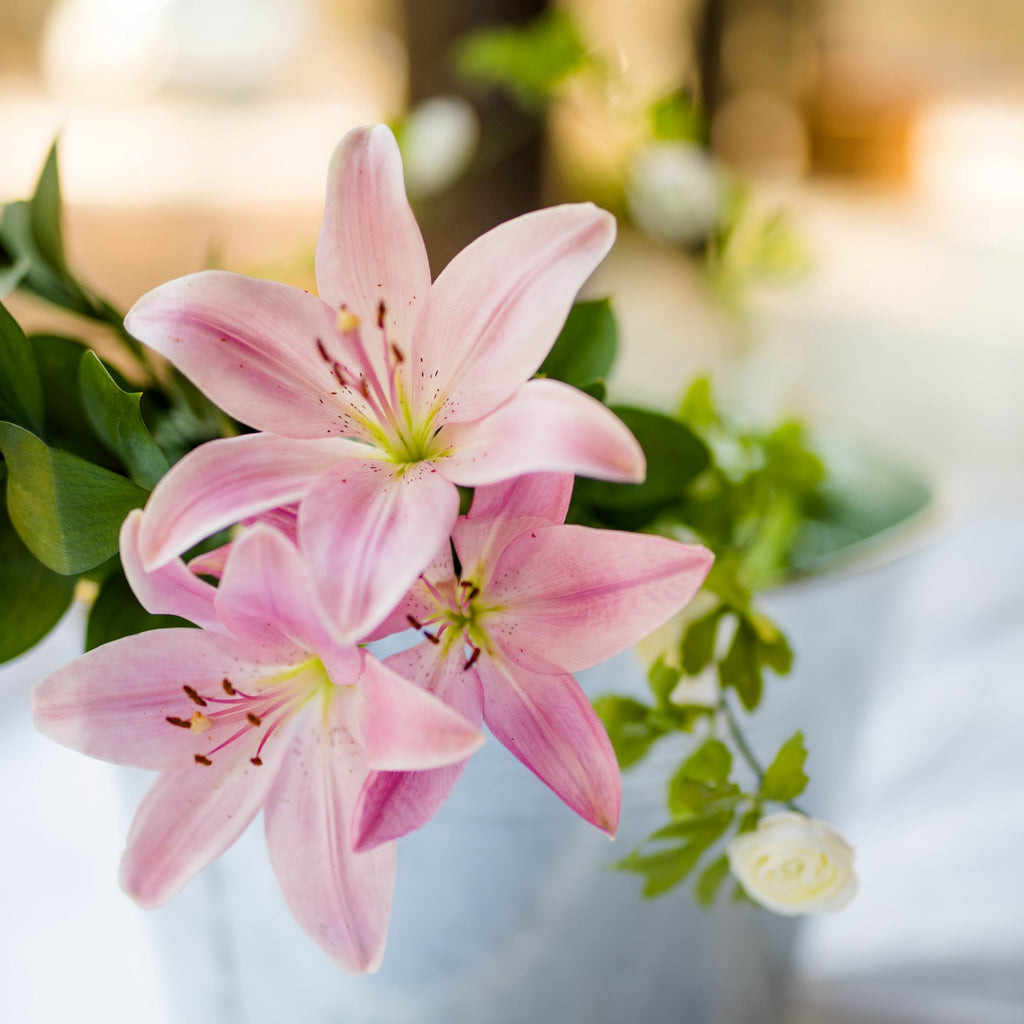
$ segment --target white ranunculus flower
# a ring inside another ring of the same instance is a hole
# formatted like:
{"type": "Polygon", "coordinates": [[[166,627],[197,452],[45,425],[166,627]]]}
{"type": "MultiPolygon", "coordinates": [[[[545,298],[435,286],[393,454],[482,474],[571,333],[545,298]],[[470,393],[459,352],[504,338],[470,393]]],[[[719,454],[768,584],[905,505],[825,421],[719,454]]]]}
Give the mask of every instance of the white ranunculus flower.
{"type": "Polygon", "coordinates": [[[407,191],[418,197],[425,197],[441,191],[454,183],[470,164],[476,151],[480,134],[479,120],[474,109],[466,100],[456,96],[438,96],[423,101],[407,114],[400,137],[407,191]]]}
{"type": "Polygon", "coordinates": [[[810,912],[836,911],[846,906],[857,892],[857,880],[853,869],[854,851],[840,834],[824,823],[797,813],[786,812],[764,818],[755,830],[738,835],[729,843],[728,854],[731,870],[751,898],[771,910],[789,916],[810,912]]]}
{"type": "Polygon", "coordinates": [[[631,160],[626,187],[626,197],[630,214],[637,226],[647,234],[659,240],[686,245],[700,241],[713,229],[719,219],[724,193],[724,178],[706,152],[693,142],[655,142],[640,150],[631,160]]]}

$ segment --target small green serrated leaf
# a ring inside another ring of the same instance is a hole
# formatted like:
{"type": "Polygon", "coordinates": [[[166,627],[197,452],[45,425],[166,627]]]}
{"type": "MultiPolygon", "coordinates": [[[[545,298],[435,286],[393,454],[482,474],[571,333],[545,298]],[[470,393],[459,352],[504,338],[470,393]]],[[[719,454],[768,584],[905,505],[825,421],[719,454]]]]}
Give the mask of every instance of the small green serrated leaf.
{"type": "Polygon", "coordinates": [[[55,573],[39,562],[28,550],[15,531],[4,507],[0,504],[0,662],[8,661],[33,647],[52,629],[61,618],[71,602],[76,582],[75,578],[55,573]]]}
{"type": "Polygon", "coordinates": [[[713,403],[710,378],[706,377],[698,377],[691,383],[680,405],[679,419],[696,432],[702,435],[719,421],[713,403]]]}
{"type": "Polygon", "coordinates": [[[729,781],[732,765],[732,754],[720,740],[709,738],[692,752],[670,779],[667,790],[667,799],[670,812],[677,817],[703,814],[713,806],[732,802],[740,796],[740,789],[729,781]]]}
{"type": "Polygon", "coordinates": [[[697,675],[713,661],[719,624],[727,609],[722,605],[709,613],[693,621],[688,625],[681,641],[680,654],[684,671],[689,675],[697,675]]]}
{"type": "Polygon", "coordinates": [[[650,841],[669,839],[688,839],[706,842],[707,846],[725,832],[731,824],[734,816],[734,809],[729,806],[716,809],[706,814],[682,818],[671,822],[652,833],[650,841]]]}
{"type": "Polygon", "coordinates": [[[725,880],[729,877],[730,869],[728,857],[725,853],[707,865],[699,876],[695,886],[695,895],[699,904],[705,907],[712,906],[725,880]]]}
{"type": "Polygon", "coordinates": [[[68,453],[50,447],[33,434],[13,423],[0,422],[0,448],[7,465],[7,504],[11,521],[24,543],[37,558],[52,570],[65,575],[78,574],[103,562],[117,551],[119,529],[129,511],[144,504],[149,493],[125,478],[68,453]]]}
{"type": "Polygon", "coordinates": [[[43,432],[44,404],[42,387],[32,348],[20,327],[4,306],[0,303],[0,419],[16,423],[39,435],[43,432]]]}
{"type": "Polygon", "coordinates": [[[609,299],[600,300],[579,302],[574,305],[553,347],[537,373],[541,375],[563,381],[582,390],[588,388],[608,377],[617,353],[618,326],[609,299]]]}
{"type": "Polygon", "coordinates": [[[86,634],[86,651],[91,650],[104,644],[123,637],[155,629],[193,626],[190,621],[171,615],[154,615],[146,611],[139,603],[131,589],[123,572],[119,569],[108,575],[103,582],[89,615],[86,634]]]}
{"type": "Polygon", "coordinates": [[[766,770],[762,784],[762,795],[767,799],[788,804],[803,792],[810,780],[803,770],[808,752],[804,744],[804,738],[801,731],[796,731],[782,746],[766,770]]]}
{"type": "Polygon", "coordinates": [[[762,816],[762,809],[761,804],[757,803],[747,810],[741,818],[736,833],[741,834],[752,831],[758,826],[762,816]]]}
{"type": "Polygon", "coordinates": [[[662,736],[664,731],[649,721],[650,709],[642,703],[631,698],[615,695],[604,695],[594,699],[592,703],[608,734],[620,766],[624,769],[641,760],[654,742],[662,736]]]}
{"type": "MultiPolygon", "coordinates": [[[[614,867],[645,876],[646,882],[643,892],[644,898],[654,898],[667,892],[682,882],[694,869],[705,852],[724,834],[732,820],[732,811],[728,811],[709,816],[701,822],[685,822],[673,823],[682,830],[678,836],[687,840],[683,845],[670,847],[651,854],[643,854],[638,849],[614,867]]],[[[674,826],[665,826],[656,836],[674,826]]]]}
{"type": "Polygon", "coordinates": [[[591,62],[572,15],[566,10],[550,10],[522,26],[486,27],[463,36],[456,49],[454,57],[456,73],[465,80],[501,87],[528,110],[535,111],[554,96],[555,90],[571,75],[589,66],[591,62]]]}
{"type": "Polygon", "coordinates": [[[142,418],[139,405],[142,394],[124,392],[115,382],[94,352],[89,351],[82,358],[79,371],[81,395],[86,414],[93,429],[99,438],[109,449],[120,457],[133,481],[150,491],[169,468],[166,458],[151,436],[142,418]]]}
{"type": "Polygon", "coordinates": [[[675,140],[698,141],[703,138],[705,131],[704,121],[691,95],[682,89],[657,99],[647,110],[647,115],[654,138],[664,140],[675,140]]]}
{"type": "Polygon", "coordinates": [[[745,617],[739,623],[727,653],[718,666],[719,675],[722,686],[734,688],[747,711],[753,711],[760,703],[763,687],[762,676],[758,653],[758,636],[745,617]]]}
{"type": "Polygon", "coordinates": [[[714,738],[708,738],[689,755],[679,770],[682,777],[714,785],[719,785],[727,781],[732,767],[732,754],[724,743],[714,738]]]}
{"type": "Polygon", "coordinates": [[[648,671],[648,684],[659,705],[663,706],[668,704],[670,696],[681,678],[681,673],[679,669],[671,665],[666,664],[663,656],[659,656],[648,671]]]}

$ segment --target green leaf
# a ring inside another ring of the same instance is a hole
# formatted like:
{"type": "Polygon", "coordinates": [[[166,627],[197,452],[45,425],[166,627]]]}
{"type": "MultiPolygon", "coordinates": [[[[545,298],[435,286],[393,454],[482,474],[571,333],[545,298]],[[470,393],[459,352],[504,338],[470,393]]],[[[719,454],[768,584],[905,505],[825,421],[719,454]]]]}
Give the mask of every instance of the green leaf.
{"type": "Polygon", "coordinates": [[[44,408],[43,393],[39,374],[30,344],[18,324],[4,307],[0,304],[0,419],[11,421],[38,434],[43,431],[44,408]]]}
{"type": "Polygon", "coordinates": [[[682,777],[715,785],[719,785],[727,781],[732,767],[732,754],[724,743],[714,738],[708,738],[688,756],[678,772],[682,777]]]}
{"type": "Polygon", "coordinates": [[[680,649],[683,668],[687,675],[697,675],[711,663],[714,657],[718,626],[726,611],[725,606],[721,606],[689,624],[683,636],[680,649]]]}
{"type": "Polygon", "coordinates": [[[614,695],[604,695],[593,700],[593,706],[608,733],[621,768],[627,768],[644,757],[652,744],[663,735],[663,731],[649,721],[649,707],[631,698],[614,695]]]}
{"type": "Polygon", "coordinates": [[[684,90],[678,90],[655,101],[648,109],[647,114],[653,136],[660,140],[672,140],[699,141],[704,137],[705,131],[704,121],[692,97],[684,90]]]}
{"type": "Polygon", "coordinates": [[[719,676],[722,686],[734,688],[747,711],[753,711],[760,702],[763,688],[762,675],[758,652],[758,643],[757,634],[746,618],[741,618],[727,653],[718,666],[719,676]]]}
{"type": "Polygon", "coordinates": [[[651,841],[666,839],[684,838],[701,842],[706,847],[716,840],[732,823],[734,812],[732,808],[718,808],[709,813],[698,816],[688,816],[670,823],[654,832],[650,837],[651,841]]]}
{"type": "Polygon", "coordinates": [[[711,383],[709,377],[699,377],[691,383],[681,403],[679,416],[680,420],[686,424],[697,433],[702,435],[719,421],[714,407],[711,390],[711,383]]]}
{"type": "Polygon", "coordinates": [[[689,840],[681,846],[675,846],[650,854],[635,851],[614,866],[619,869],[646,876],[646,883],[642,894],[647,898],[652,898],[663,894],[682,882],[693,870],[706,850],[716,842],[729,827],[733,816],[731,811],[720,811],[701,820],[674,823],[655,833],[655,838],[674,828],[679,829],[678,836],[689,840]]]}
{"type": "Polygon", "coordinates": [[[679,669],[665,663],[663,656],[659,656],[648,672],[648,684],[659,705],[663,706],[669,703],[669,697],[681,678],[681,673],[679,669]]]}
{"type": "Polygon", "coordinates": [[[501,87],[528,110],[537,110],[552,97],[560,84],[571,75],[589,66],[591,62],[572,16],[565,10],[550,10],[523,26],[502,26],[478,30],[463,37],[453,54],[457,74],[468,81],[501,87]]]}
{"type": "Polygon", "coordinates": [[[35,193],[29,203],[32,233],[38,251],[49,265],[65,276],[67,271],[61,224],[62,206],[57,157],[57,144],[55,140],[49,151],[36,185],[35,193]]]}
{"type": "Polygon", "coordinates": [[[741,818],[737,830],[737,834],[741,834],[752,831],[757,828],[762,816],[762,808],[760,803],[755,803],[752,807],[747,810],[741,818]]]}
{"type": "Polygon", "coordinates": [[[96,437],[84,408],[79,381],[80,364],[88,349],[80,342],[64,336],[43,334],[29,337],[38,368],[43,390],[45,407],[44,438],[52,447],[77,455],[88,461],[116,471],[121,468],[119,460],[96,437]]]}
{"type": "Polygon", "coordinates": [[[146,611],[139,603],[131,589],[123,572],[119,569],[110,574],[103,582],[89,616],[86,635],[86,651],[117,639],[154,629],[193,626],[192,622],[170,615],[154,615],[146,611]]]}
{"type": "Polygon", "coordinates": [[[0,300],[18,288],[26,277],[31,267],[31,260],[25,255],[21,255],[12,263],[0,271],[0,300]]]}
{"type": "Polygon", "coordinates": [[[802,793],[809,782],[809,778],[803,771],[808,752],[804,744],[802,731],[798,731],[784,743],[766,770],[761,789],[763,796],[767,799],[785,803],[792,801],[802,793]]]}
{"type": "Polygon", "coordinates": [[[578,480],[576,486],[577,493],[583,503],[603,508],[623,508],[654,507],[682,500],[690,481],[708,466],[710,457],[707,447],[688,427],[671,417],[645,409],[625,406],[612,406],[612,410],[632,432],[644,450],[647,463],[646,480],[639,485],[617,484],[587,479],[578,480]]]}
{"type": "Polygon", "coordinates": [[[793,653],[786,638],[774,623],[759,611],[752,610],[748,612],[747,618],[757,635],[759,661],[781,675],[785,675],[792,669],[793,653]]]}
{"type": "Polygon", "coordinates": [[[125,478],[68,453],[50,447],[34,435],[15,424],[0,422],[0,448],[8,466],[7,502],[10,518],[21,539],[35,556],[52,570],[67,575],[80,573],[103,562],[117,551],[119,529],[129,511],[144,504],[149,493],[125,478]]]}
{"type": "Polygon", "coordinates": [[[728,855],[724,854],[706,866],[698,878],[695,887],[695,895],[699,904],[705,907],[712,906],[723,884],[730,874],[728,855]]]}
{"type": "Polygon", "coordinates": [[[610,301],[606,299],[576,303],[571,310],[565,324],[548,356],[538,371],[540,375],[563,381],[581,389],[588,387],[607,378],[615,359],[618,341],[618,328],[610,301]]]}
{"type": "Polygon", "coordinates": [[[667,790],[667,799],[670,812],[678,817],[704,814],[713,805],[739,797],[740,789],[728,780],[732,769],[732,754],[723,742],[710,737],[694,750],[670,779],[667,790]]]}
{"type": "Polygon", "coordinates": [[[151,490],[169,468],[166,458],[151,436],[142,418],[140,410],[141,393],[127,393],[119,387],[94,352],[89,351],[82,357],[79,370],[81,395],[86,414],[93,429],[101,441],[121,459],[135,484],[151,490]]]}
{"type": "Polygon", "coordinates": [[[75,578],[55,573],[39,562],[28,550],[15,531],[4,507],[0,505],[0,662],[5,662],[32,648],[55,626],[71,603],[76,582],[75,578]]]}

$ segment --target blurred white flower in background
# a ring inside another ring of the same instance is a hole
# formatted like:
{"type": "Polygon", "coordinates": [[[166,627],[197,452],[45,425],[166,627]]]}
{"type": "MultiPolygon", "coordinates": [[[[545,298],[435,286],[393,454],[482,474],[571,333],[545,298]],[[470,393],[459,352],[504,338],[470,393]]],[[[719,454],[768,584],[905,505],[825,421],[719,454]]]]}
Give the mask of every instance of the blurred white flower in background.
{"type": "Polygon", "coordinates": [[[852,900],[857,890],[857,880],[853,869],[854,851],[841,835],[825,823],[794,812],[785,812],[764,818],[755,830],[738,835],[729,843],[728,854],[731,871],[752,899],[776,913],[790,916],[804,913],[840,910],[852,900]]]}
{"type": "Polygon", "coordinates": [[[631,160],[627,178],[626,197],[630,215],[638,227],[653,238],[681,245],[693,244],[704,239],[717,223],[725,194],[725,182],[723,174],[704,150],[690,141],[655,142],[639,150],[631,160]]]}
{"type": "Polygon", "coordinates": [[[415,106],[406,116],[397,133],[403,158],[406,187],[411,195],[420,198],[436,194],[453,184],[465,171],[475,155],[480,135],[480,125],[476,112],[468,101],[456,96],[438,96],[426,100],[415,106]]]}

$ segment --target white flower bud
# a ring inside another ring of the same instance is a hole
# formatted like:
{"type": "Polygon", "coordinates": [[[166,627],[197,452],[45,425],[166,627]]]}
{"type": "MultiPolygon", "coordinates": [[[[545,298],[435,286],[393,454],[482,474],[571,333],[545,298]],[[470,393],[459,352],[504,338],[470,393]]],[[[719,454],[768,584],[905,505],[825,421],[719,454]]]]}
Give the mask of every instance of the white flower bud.
{"type": "Polygon", "coordinates": [[[797,813],[786,812],[764,818],[755,830],[740,834],[729,843],[728,852],[731,871],[751,898],[771,910],[786,915],[843,909],[857,892],[857,880],[853,869],[854,851],[840,834],[824,823],[797,813]]]}

